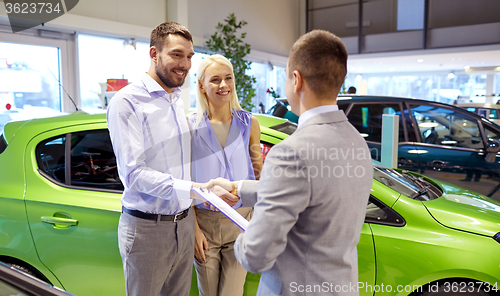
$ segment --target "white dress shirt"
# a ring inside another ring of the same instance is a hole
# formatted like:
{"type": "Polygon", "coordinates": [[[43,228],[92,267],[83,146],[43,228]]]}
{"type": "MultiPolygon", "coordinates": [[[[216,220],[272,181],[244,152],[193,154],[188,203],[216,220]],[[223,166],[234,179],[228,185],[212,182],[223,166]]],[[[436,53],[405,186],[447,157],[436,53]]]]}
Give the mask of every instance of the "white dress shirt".
{"type": "Polygon", "coordinates": [[[180,88],[175,88],[170,95],[152,78],[148,74],[144,74],[140,81],[127,86],[114,95],[107,110],[107,122],[114,151],[116,156],[119,176],[125,188],[122,197],[122,205],[128,208],[148,213],[170,215],[179,213],[191,206],[190,189],[192,185],[190,173],[191,137],[184,111],[183,101],[180,97],[180,88]]]}
{"type": "Polygon", "coordinates": [[[317,115],[328,112],[337,111],[339,110],[338,105],[325,105],[317,107],[308,110],[301,114],[298,121],[298,127],[309,119],[317,115]]]}

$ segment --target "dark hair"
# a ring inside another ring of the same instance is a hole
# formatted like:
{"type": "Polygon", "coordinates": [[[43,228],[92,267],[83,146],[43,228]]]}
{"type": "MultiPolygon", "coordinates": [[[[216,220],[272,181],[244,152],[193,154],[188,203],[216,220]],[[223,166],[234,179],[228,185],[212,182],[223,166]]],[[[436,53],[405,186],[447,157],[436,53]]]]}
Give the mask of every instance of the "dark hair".
{"type": "Polygon", "coordinates": [[[357,90],[354,86],[352,86],[348,88],[347,93],[350,94],[355,94],[357,90]]]}
{"type": "Polygon", "coordinates": [[[166,39],[168,35],[172,34],[181,36],[192,43],[193,42],[191,34],[187,28],[180,24],[175,22],[164,22],[156,27],[151,33],[150,43],[150,47],[155,46],[158,51],[161,51],[164,45],[166,39]]]}
{"type": "Polygon", "coordinates": [[[299,71],[308,85],[314,93],[321,95],[334,92],[337,95],[344,82],[347,72],[347,50],[339,37],[327,31],[321,30],[314,30],[304,35],[303,35],[295,42],[290,51],[288,66],[289,76],[296,70],[299,71]]]}

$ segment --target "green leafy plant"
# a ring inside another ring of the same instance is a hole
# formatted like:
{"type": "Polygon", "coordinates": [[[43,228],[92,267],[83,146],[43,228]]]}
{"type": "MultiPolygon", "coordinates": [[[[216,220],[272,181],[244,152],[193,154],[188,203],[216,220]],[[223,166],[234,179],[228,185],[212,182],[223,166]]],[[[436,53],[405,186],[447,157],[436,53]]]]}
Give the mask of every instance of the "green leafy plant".
{"type": "Polygon", "coordinates": [[[216,28],[216,31],[205,44],[210,51],[223,55],[231,61],[233,65],[235,78],[235,84],[236,90],[241,106],[244,110],[251,111],[254,106],[252,99],[255,95],[255,90],[252,85],[256,82],[255,77],[246,74],[246,70],[250,68],[251,63],[243,58],[250,53],[250,45],[242,41],[246,37],[246,33],[237,34],[237,31],[248,23],[245,21],[237,21],[233,12],[225,20],[225,25],[219,22],[216,28]]]}

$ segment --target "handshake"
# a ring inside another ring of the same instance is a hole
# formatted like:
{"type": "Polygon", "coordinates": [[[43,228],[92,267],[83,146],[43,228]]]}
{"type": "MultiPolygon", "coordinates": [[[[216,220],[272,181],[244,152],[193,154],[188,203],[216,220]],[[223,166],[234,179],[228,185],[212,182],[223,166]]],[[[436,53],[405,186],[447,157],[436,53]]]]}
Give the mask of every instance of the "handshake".
{"type": "MultiPolygon", "coordinates": [[[[193,183],[192,187],[197,187],[208,188],[212,192],[218,196],[230,206],[234,206],[240,199],[237,194],[238,181],[230,181],[226,179],[222,178],[216,178],[218,179],[213,179],[206,183],[193,183]]],[[[191,198],[201,199],[202,198],[192,191],[191,192],[191,198]]],[[[207,203],[204,204],[208,205],[207,203]]]]}

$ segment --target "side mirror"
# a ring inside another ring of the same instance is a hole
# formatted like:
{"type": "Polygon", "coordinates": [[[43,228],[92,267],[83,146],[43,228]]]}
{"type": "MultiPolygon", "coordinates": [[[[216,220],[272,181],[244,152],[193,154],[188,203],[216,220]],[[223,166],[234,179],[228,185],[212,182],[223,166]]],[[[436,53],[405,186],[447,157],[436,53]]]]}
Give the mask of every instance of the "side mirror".
{"type": "Polygon", "coordinates": [[[497,141],[492,139],[488,139],[486,150],[485,160],[490,163],[492,163],[495,161],[497,153],[498,152],[500,151],[500,143],[497,141]]]}

